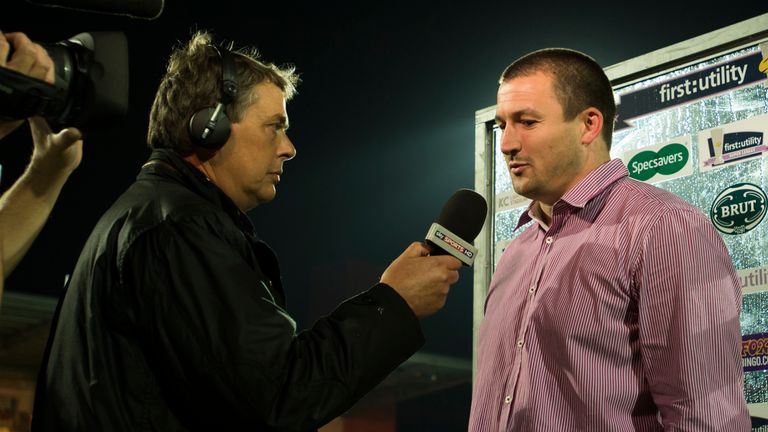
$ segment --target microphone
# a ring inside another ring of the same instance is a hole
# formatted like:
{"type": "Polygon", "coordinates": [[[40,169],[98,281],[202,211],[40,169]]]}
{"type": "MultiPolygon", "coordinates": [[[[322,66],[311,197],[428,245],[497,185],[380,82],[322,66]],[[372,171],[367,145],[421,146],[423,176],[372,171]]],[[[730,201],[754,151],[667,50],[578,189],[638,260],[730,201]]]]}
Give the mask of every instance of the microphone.
{"type": "Polygon", "coordinates": [[[111,15],[119,15],[142,19],[152,20],[158,18],[162,13],[164,6],[164,0],[27,0],[27,2],[39,6],[52,7],[99,13],[111,15]]]}
{"type": "Polygon", "coordinates": [[[480,231],[485,221],[487,210],[487,203],[481,195],[471,189],[460,189],[454,193],[444,205],[437,222],[432,224],[426,236],[426,242],[436,248],[432,255],[450,254],[458,259],[467,266],[471,266],[477,254],[477,248],[473,246],[472,242],[480,231]]]}

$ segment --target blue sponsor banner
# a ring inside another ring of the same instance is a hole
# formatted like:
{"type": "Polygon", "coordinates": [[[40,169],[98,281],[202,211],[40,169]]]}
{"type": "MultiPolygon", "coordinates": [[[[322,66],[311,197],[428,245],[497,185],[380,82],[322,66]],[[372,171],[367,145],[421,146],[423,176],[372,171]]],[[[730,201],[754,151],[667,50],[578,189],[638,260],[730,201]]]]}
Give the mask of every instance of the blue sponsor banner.
{"type": "Polygon", "coordinates": [[[617,111],[616,131],[630,127],[629,121],[653,112],[666,109],[754,83],[766,80],[766,73],[760,71],[759,66],[763,57],[759,51],[753,54],[735,59],[726,63],[719,63],[687,75],[632,92],[621,95],[617,111]]]}

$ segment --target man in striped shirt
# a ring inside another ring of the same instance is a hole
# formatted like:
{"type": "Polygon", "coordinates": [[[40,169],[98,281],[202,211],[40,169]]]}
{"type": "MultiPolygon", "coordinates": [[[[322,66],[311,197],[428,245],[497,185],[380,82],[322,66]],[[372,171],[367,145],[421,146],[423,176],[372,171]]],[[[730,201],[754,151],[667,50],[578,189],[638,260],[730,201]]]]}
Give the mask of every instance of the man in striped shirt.
{"type": "Polygon", "coordinates": [[[622,161],[609,158],[615,107],[611,85],[599,65],[587,55],[566,49],[549,49],[533,52],[510,65],[502,75],[497,96],[497,123],[502,130],[501,149],[505,156],[515,192],[534,200],[516,227],[532,222],[507,248],[499,262],[489,290],[478,345],[478,358],[469,429],[473,432],[500,431],[748,431],[750,424],[743,393],[739,319],[741,292],[736,273],[722,240],[699,210],[671,193],[631,179],[622,161]]]}

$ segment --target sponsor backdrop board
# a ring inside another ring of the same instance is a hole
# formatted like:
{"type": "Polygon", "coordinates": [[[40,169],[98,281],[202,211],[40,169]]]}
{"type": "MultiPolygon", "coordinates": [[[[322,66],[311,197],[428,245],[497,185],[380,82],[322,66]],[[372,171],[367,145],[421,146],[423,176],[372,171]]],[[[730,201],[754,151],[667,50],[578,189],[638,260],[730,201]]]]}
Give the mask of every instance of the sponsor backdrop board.
{"type": "MultiPolygon", "coordinates": [[[[765,139],[768,134],[768,39],[765,32],[768,15],[755,18],[758,30],[740,43],[720,43],[720,50],[709,48],[707,54],[682,56],[677,66],[658,67],[644,59],[644,68],[623,81],[617,70],[606,69],[612,80],[618,105],[617,120],[611,154],[623,160],[633,178],[650,183],[679,195],[699,208],[712,221],[726,244],[739,274],[743,290],[741,322],[743,339],[742,357],[745,374],[745,394],[753,420],[754,430],[768,430],[768,222],[765,217],[768,210],[768,162],[765,139]]],[[[477,152],[479,160],[487,160],[481,146],[494,155],[486,165],[493,173],[484,173],[478,168],[478,190],[488,184],[487,192],[494,195],[489,202],[493,218],[488,237],[488,274],[492,273],[504,248],[523,228],[513,231],[518,219],[530,202],[514,192],[499,146],[501,133],[493,124],[494,106],[476,112],[478,132],[477,152]]],[[[480,280],[476,274],[476,303],[484,297],[478,293],[489,280],[480,280]]],[[[669,52],[682,51],[674,45],[669,52]]],[[[479,305],[474,312],[483,311],[479,305]]]]}
{"type": "Polygon", "coordinates": [[[619,118],[612,153],[623,158],[634,178],[652,183],[677,194],[698,207],[708,216],[721,235],[740,274],[744,291],[741,319],[743,342],[742,358],[745,372],[745,396],[758,429],[759,418],[768,418],[768,347],[762,347],[768,340],[768,281],[764,267],[768,263],[768,224],[765,220],[768,184],[764,138],[768,134],[768,77],[760,68],[768,54],[765,43],[757,43],[655,77],[616,89],[619,102],[619,118]],[[689,158],[684,168],[679,160],[686,142],[689,158]]]}

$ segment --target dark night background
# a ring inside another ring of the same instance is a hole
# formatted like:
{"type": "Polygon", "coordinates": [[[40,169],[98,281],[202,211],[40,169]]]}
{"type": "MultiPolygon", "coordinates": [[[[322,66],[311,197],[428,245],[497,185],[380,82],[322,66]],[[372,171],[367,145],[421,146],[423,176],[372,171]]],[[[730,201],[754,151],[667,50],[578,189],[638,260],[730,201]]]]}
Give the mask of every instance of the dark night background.
{"type": "MultiPolygon", "coordinates": [[[[65,187],[52,216],[28,255],[6,282],[6,290],[57,295],[95,221],[132,180],[148,154],[144,143],[148,112],[168,54],[177,41],[186,41],[194,29],[207,29],[224,38],[258,47],[266,61],[295,64],[303,79],[297,97],[287,105],[292,129],[288,132],[298,150],[297,158],[287,163],[276,201],[250,212],[259,233],[275,249],[281,261],[291,312],[304,328],[343,299],[374,284],[383,270],[410,242],[421,240],[446,200],[457,188],[474,187],[474,111],[494,104],[498,74],[515,58],[537,48],[560,46],[586,51],[606,67],[767,12],[767,3],[755,1],[717,4],[665,2],[474,2],[470,3],[320,2],[304,5],[299,2],[193,1],[167,0],[162,16],[152,21],[44,8],[18,0],[4,0],[0,9],[0,30],[25,32],[35,41],[55,42],[85,31],[120,30],[127,34],[130,51],[130,107],[127,119],[105,131],[87,135],[83,162],[65,187]]],[[[471,359],[472,329],[472,272],[465,268],[443,311],[422,321],[428,338],[425,352],[471,359]]],[[[468,384],[439,394],[412,400],[398,407],[398,431],[466,430],[471,388],[468,384]]],[[[32,151],[25,126],[0,144],[3,191],[20,175],[32,151]]]]}

